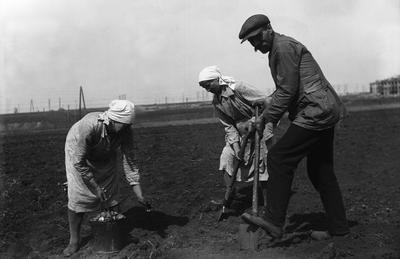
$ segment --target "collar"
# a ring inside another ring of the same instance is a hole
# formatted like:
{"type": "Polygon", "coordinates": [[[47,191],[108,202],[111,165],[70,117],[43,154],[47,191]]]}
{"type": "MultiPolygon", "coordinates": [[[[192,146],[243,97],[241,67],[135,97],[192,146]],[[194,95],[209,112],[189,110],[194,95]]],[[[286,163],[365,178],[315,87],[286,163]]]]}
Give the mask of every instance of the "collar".
{"type": "Polygon", "coordinates": [[[107,111],[106,112],[100,113],[98,116],[98,122],[100,122],[101,126],[101,138],[104,138],[108,136],[107,128],[110,124],[110,120],[108,116],[107,111]]]}
{"type": "Polygon", "coordinates": [[[212,103],[215,104],[221,103],[222,98],[228,99],[230,96],[234,95],[234,93],[232,89],[228,86],[226,86],[221,92],[220,94],[214,94],[214,97],[212,103]]]}
{"type": "Polygon", "coordinates": [[[234,95],[234,93],[232,89],[228,86],[226,86],[225,89],[222,90],[220,96],[223,97],[227,98],[233,95],[234,95]]]}
{"type": "Polygon", "coordinates": [[[272,45],[271,49],[268,54],[269,54],[269,58],[274,52],[275,54],[275,52],[277,48],[277,44],[278,38],[282,37],[280,36],[282,35],[274,31],[274,35],[272,43],[272,45]]]}
{"type": "Polygon", "coordinates": [[[101,128],[102,126],[101,131],[101,138],[106,138],[108,136],[107,127],[108,124],[106,124],[103,122],[101,122],[101,128]]]}

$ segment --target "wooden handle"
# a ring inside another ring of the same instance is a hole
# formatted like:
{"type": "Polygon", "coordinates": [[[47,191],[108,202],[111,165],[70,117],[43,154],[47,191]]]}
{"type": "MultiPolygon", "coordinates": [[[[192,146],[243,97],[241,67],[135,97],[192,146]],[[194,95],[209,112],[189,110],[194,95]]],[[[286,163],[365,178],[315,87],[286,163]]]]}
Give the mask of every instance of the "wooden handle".
{"type": "MultiPolygon", "coordinates": [[[[255,134],[255,150],[254,167],[253,188],[252,210],[253,215],[257,215],[258,213],[258,193],[259,173],[259,168],[260,148],[260,136],[258,131],[256,129],[255,134]]],[[[258,120],[258,116],[259,108],[257,105],[255,108],[255,118],[256,122],[258,120]]]]}

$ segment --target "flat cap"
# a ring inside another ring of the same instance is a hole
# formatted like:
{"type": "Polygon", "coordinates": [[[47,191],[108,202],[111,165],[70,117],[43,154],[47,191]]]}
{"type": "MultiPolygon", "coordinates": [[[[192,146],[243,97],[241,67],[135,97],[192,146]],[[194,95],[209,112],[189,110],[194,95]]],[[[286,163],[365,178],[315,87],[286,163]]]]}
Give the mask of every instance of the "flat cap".
{"type": "Polygon", "coordinates": [[[239,39],[243,40],[242,41],[241,43],[242,43],[247,40],[247,39],[256,35],[264,28],[270,24],[270,20],[269,19],[266,15],[260,14],[255,14],[257,15],[250,16],[243,24],[240,31],[239,35],[239,39]]]}

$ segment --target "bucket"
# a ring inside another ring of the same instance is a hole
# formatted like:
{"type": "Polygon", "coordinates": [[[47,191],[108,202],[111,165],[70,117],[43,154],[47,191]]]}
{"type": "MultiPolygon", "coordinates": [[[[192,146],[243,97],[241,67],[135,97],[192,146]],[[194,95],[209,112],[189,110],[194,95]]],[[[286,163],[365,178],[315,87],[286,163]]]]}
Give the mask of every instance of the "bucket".
{"type": "Polygon", "coordinates": [[[114,253],[118,252],[127,244],[128,236],[128,232],[126,229],[126,218],[115,219],[108,221],[98,221],[95,217],[89,221],[92,229],[93,237],[94,237],[91,242],[91,247],[94,252],[101,253],[114,253]]]}

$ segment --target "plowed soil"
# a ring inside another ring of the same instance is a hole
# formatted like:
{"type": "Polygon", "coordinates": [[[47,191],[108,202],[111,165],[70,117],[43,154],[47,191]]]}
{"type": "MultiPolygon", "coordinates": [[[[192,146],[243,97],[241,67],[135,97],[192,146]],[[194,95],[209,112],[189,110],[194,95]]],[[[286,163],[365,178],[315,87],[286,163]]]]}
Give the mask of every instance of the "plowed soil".
{"type": "MultiPolygon", "coordinates": [[[[337,128],[335,143],[335,169],[342,190],[348,217],[351,227],[351,234],[324,241],[311,240],[308,234],[310,229],[324,229],[325,215],[318,195],[307,178],[304,163],[299,166],[292,188],[294,192],[289,206],[285,240],[271,244],[268,237],[264,235],[259,239],[259,251],[243,251],[238,248],[238,228],[241,221],[237,216],[233,216],[217,224],[218,207],[209,201],[223,198],[224,188],[222,177],[218,172],[219,156],[224,144],[224,130],[218,123],[141,128],[136,129],[135,141],[136,157],[140,170],[143,191],[154,207],[152,212],[148,213],[132,197],[124,203],[128,220],[126,227],[130,234],[130,242],[117,254],[97,254],[90,248],[93,236],[87,219],[82,228],[83,235],[82,246],[72,258],[400,258],[400,109],[354,112],[337,128]]],[[[66,181],[64,165],[64,145],[66,130],[50,132],[22,133],[4,136],[1,170],[4,185],[1,193],[2,209],[0,217],[0,258],[58,258],[67,244],[69,236],[66,208],[67,198],[62,185],[66,181]]],[[[288,123],[284,121],[277,135],[281,135],[288,123]]]]}

